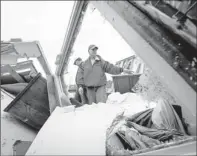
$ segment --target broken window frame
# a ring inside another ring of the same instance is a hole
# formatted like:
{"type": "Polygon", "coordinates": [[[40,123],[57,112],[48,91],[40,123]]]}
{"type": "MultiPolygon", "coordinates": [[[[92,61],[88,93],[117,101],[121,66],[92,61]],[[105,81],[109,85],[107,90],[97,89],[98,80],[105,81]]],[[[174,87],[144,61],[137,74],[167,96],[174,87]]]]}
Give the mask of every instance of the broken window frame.
{"type": "MultiPolygon", "coordinates": [[[[69,57],[70,57],[72,53],[72,49],[75,42],[77,36],[80,30],[80,29],[83,19],[85,13],[89,2],[87,1],[75,1],[71,15],[69,23],[67,27],[67,32],[66,32],[61,52],[56,58],[56,65],[57,65],[55,73],[55,80],[58,87],[58,95],[66,95],[65,99],[66,98],[68,98],[68,94],[66,84],[63,77],[66,72],[67,74],[67,70],[69,61],[69,57]]],[[[64,106],[63,101],[60,100],[61,105],[64,106]]],[[[61,100],[61,97],[60,98],[61,100]]]]}

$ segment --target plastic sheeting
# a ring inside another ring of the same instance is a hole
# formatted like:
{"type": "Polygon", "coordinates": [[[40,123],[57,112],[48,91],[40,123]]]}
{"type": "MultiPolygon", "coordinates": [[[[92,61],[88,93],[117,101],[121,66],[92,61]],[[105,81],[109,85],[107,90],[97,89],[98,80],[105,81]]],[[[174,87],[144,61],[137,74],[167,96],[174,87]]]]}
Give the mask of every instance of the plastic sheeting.
{"type": "Polygon", "coordinates": [[[118,135],[125,140],[128,145],[129,143],[128,149],[133,150],[140,150],[145,148],[149,148],[160,144],[160,141],[159,141],[155,139],[153,139],[145,135],[140,134],[135,128],[130,128],[124,125],[123,125],[119,131],[117,132],[117,136],[118,135]],[[121,135],[122,133],[122,137],[121,135]]]}
{"type": "Polygon", "coordinates": [[[175,135],[179,136],[183,136],[183,134],[173,129],[169,130],[171,129],[168,130],[164,129],[148,128],[143,126],[141,126],[133,122],[128,121],[127,124],[130,128],[134,128],[135,129],[141,134],[147,136],[151,138],[156,139],[160,141],[166,141],[174,138],[172,137],[175,135]]]}
{"type": "Polygon", "coordinates": [[[148,109],[146,110],[133,115],[130,117],[128,117],[128,121],[136,123],[142,126],[149,127],[149,129],[152,125],[152,121],[151,118],[153,110],[154,109],[148,109]]]}
{"type": "Polygon", "coordinates": [[[120,141],[116,143],[113,143],[114,150],[120,149],[123,146],[122,150],[128,150],[133,151],[140,150],[153,147],[167,141],[178,140],[187,137],[182,123],[179,117],[174,109],[172,105],[166,102],[162,102],[160,101],[156,106],[155,108],[148,109],[133,115],[116,119],[113,122],[107,133],[107,148],[112,146],[111,145],[111,144],[112,140],[117,141],[117,137],[120,141]],[[116,139],[112,138],[116,136],[116,139]],[[111,142],[108,142],[109,139],[111,142]]]}
{"type": "Polygon", "coordinates": [[[152,121],[157,128],[160,129],[176,130],[184,134],[186,134],[186,132],[183,126],[182,122],[176,112],[173,108],[173,106],[166,101],[160,100],[159,101],[157,105],[154,109],[152,115],[152,121]]]}

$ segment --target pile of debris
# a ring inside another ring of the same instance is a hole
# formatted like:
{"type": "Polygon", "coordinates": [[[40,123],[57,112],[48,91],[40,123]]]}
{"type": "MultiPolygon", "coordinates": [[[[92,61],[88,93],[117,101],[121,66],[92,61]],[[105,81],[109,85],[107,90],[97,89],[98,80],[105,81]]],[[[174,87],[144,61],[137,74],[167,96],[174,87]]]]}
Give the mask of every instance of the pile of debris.
{"type": "Polygon", "coordinates": [[[133,115],[128,116],[122,115],[118,116],[113,122],[107,132],[106,146],[107,150],[107,155],[130,155],[142,153],[154,150],[177,145],[196,140],[196,136],[189,136],[187,130],[186,126],[182,120],[181,106],[178,106],[169,104],[167,101],[161,100],[160,101],[155,108],[151,108],[133,115]]]}
{"type": "Polygon", "coordinates": [[[4,93],[8,93],[12,95],[14,98],[10,104],[4,109],[4,111],[9,113],[13,115],[13,116],[37,130],[39,130],[48,118],[50,114],[47,88],[47,84],[46,80],[42,77],[40,73],[38,73],[34,66],[32,61],[31,60],[12,65],[7,64],[1,66],[1,90],[4,90],[4,93]]]}

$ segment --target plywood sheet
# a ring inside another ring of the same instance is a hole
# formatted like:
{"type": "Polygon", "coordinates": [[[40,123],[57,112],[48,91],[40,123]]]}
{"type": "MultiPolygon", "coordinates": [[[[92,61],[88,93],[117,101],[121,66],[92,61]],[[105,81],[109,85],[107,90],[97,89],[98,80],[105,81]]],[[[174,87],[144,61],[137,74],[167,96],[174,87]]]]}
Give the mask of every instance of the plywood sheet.
{"type": "Polygon", "coordinates": [[[78,108],[68,113],[63,112],[68,108],[65,108],[56,107],[52,114],[46,122],[40,131],[29,149],[25,155],[105,155],[105,150],[106,130],[110,125],[113,120],[117,114],[121,113],[122,110],[114,105],[99,103],[100,104],[87,105],[78,108]]]}

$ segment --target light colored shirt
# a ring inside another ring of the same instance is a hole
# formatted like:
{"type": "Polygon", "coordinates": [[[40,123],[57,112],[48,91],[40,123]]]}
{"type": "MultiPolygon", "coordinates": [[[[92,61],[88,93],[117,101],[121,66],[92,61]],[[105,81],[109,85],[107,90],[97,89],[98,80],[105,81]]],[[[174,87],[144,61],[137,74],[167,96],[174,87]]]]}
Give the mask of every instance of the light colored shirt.
{"type": "Polygon", "coordinates": [[[101,59],[97,56],[93,59],[91,59],[91,64],[94,65],[95,61],[97,61],[101,59]]]}

